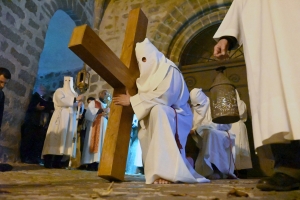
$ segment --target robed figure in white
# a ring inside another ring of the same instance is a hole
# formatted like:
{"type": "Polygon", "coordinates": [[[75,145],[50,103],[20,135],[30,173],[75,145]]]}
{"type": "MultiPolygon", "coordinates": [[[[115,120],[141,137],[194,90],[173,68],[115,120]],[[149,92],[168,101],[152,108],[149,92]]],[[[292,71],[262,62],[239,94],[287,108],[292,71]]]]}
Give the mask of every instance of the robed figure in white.
{"type": "Polygon", "coordinates": [[[234,174],[235,142],[235,136],[230,130],[232,124],[216,124],[212,122],[211,112],[210,107],[210,101],[209,99],[200,88],[194,88],[190,93],[191,104],[193,109],[194,118],[193,121],[192,136],[195,141],[197,146],[200,150],[197,158],[195,162],[195,170],[202,175],[210,179],[231,178],[237,178],[234,174]]]}
{"type": "Polygon", "coordinates": [[[230,129],[235,135],[235,164],[236,170],[248,169],[252,168],[252,164],[250,151],[249,144],[247,129],[245,123],[247,119],[247,107],[244,101],[241,100],[237,91],[236,89],[236,91],[238,108],[239,112],[240,120],[237,122],[233,123],[231,129],[230,129]]]}
{"type": "Polygon", "coordinates": [[[92,100],[88,105],[85,115],[86,129],[86,133],[81,160],[81,165],[95,163],[99,163],[100,161],[102,150],[103,145],[108,121],[106,117],[107,115],[108,114],[104,112],[104,110],[107,106],[107,104],[102,102],[99,100],[92,100]]]}
{"type": "Polygon", "coordinates": [[[299,76],[300,72],[299,53],[298,47],[300,46],[299,34],[300,30],[300,11],[300,0],[291,0],[287,1],[277,0],[234,0],[229,10],[214,37],[218,42],[214,48],[214,56],[220,59],[225,59],[228,55],[226,50],[235,48],[235,40],[237,45],[243,45],[244,53],[246,64],[248,85],[252,118],[254,143],[257,150],[271,147],[275,162],[274,173],[271,177],[261,179],[257,184],[257,188],[264,190],[274,190],[285,191],[299,188],[300,184],[300,106],[299,100],[300,96],[299,88],[300,82],[299,76]]]}
{"type": "Polygon", "coordinates": [[[53,96],[54,107],[55,109],[52,116],[46,135],[43,148],[42,155],[53,155],[74,156],[74,149],[76,149],[76,145],[72,150],[72,143],[73,139],[76,129],[77,124],[76,119],[78,104],[78,100],[81,100],[82,96],[77,94],[74,90],[73,85],[73,77],[65,76],[64,81],[63,88],[58,88],[55,92],[53,96]]]}
{"type": "MultiPolygon", "coordinates": [[[[141,127],[138,133],[138,137],[141,145],[146,184],[161,184],[173,182],[183,182],[187,183],[208,182],[209,180],[195,172],[193,168],[186,159],[185,152],[185,148],[187,137],[192,126],[192,114],[189,106],[187,102],[189,98],[189,93],[181,73],[175,64],[169,60],[146,38],[143,42],[136,44],[135,50],[140,72],[140,76],[136,81],[138,90],[138,94],[130,97],[130,103],[140,123],[141,127]]],[[[117,98],[113,98],[113,102],[118,105],[123,105],[121,99],[124,95],[117,98]]]]}
{"type": "Polygon", "coordinates": [[[239,45],[243,44],[244,54],[246,62],[247,76],[250,99],[254,139],[254,143],[256,148],[265,144],[276,143],[285,143],[291,140],[300,140],[300,106],[299,102],[300,96],[299,88],[300,82],[299,76],[300,72],[299,53],[298,48],[300,44],[299,36],[300,26],[298,22],[300,18],[299,10],[300,6],[300,1],[296,0],[283,1],[281,0],[234,0],[230,8],[218,30],[215,34],[213,38],[218,39],[223,36],[232,36],[236,38],[239,45]]]}

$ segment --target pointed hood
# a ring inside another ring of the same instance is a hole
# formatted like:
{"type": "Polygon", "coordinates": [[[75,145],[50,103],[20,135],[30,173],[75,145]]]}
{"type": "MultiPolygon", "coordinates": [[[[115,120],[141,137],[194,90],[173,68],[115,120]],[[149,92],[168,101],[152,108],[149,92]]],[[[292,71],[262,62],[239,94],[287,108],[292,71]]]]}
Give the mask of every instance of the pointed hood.
{"type": "Polygon", "coordinates": [[[171,61],[165,57],[163,53],[162,53],[150,42],[148,38],[144,38],[146,39],[142,42],[138,43],[137,42],[135,50],[140,72],[140,76],[136,81],[136,82],[139,92],[147,92],[155,90],[165,77],[168,71],[170,66],[177,68],[177,66],[171,61]]]}

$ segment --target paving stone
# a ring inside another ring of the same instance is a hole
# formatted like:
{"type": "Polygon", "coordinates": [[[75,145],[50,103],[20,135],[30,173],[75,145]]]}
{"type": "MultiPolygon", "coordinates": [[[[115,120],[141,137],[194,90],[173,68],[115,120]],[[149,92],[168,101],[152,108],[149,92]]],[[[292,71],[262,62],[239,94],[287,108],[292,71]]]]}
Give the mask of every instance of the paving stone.
{"type": "Polygon", "coordinates": [[[211,181],[211,183],[199,184],[177,184],[157,185],[153,184],[149,185],[145,185],[145,179],[143,175],[125,175],[125,181],[112,183],[97,176],[97,172],[86,171],[74,169],[70,170],[66,169],[48,169],[38,165],[32,165],[20,163],[11,163],[14,167],[12,171],[0,173],[0,199],[53,199],[57,200],[74,199],[169,199],[207,199],[211,200],[234,199],[275,199],[300,200],[300,190],[285,192],[262,192],[254,187],[258,179],[220,180],[211,181]],[[228,196],[228,194],[233,188],[248,195],[248,197],[242,197],[228,196]]]}

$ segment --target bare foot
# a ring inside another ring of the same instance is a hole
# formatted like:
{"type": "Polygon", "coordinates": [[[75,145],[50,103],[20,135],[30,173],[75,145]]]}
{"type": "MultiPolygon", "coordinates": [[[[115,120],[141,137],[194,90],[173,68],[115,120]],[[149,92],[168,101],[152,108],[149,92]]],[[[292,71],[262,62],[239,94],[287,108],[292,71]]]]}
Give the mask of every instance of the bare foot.
{"type": "Polygon", "coordinates": [[[155,184],[172,184],[172,182],[161,178],[157,179],[152,183],[155,184]]]}

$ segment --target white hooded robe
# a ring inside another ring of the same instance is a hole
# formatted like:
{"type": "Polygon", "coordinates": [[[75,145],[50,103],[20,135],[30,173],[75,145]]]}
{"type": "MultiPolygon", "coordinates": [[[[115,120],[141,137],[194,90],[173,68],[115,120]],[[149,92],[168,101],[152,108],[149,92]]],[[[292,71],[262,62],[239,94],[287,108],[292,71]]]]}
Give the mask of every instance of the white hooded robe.
{"type": "Polygon", "coordinates": [[[248,169],[252,168],[251,154],[250,151],[247,130],[245,123],[247,119],[247,108],[245,103],[240,98],[238,92],[236,92],[237,96],[237,101],[240,118],[241,119],[237,122],[232,124],[232,126],[230,130],[235,134],[235,154],[236,152],[235,159],[235,165],[237,170],[248,169]]]}
{"type": "Polygon", "coordinates": [[[211,164],[214,164],[223,175],[221,178],[227,178],[229,175],[231,178],[235,178],[234,172],[235,166],[234,167],[235,151],[235,136],[229,129],[231,128],[231,124],[216,124],[212,122],[210,106],[210,101],[208,97],[202,92],[202,89],[194,88],[190,93],[190,97],[193,108],[194,120],[193,130],[195,130],[197,134],[192,136],[200,150],[197,158],[195,164],[195,170],[199,173],[204,176],[208,176],[213,174],[214,170],[211,164]]]}
{"type": "Polygon", "coordinates": [[[300,73],[299,52],[297,48],[300,46],[299,34],[300,30],[300,11],[300,0],[234,0],[220,27],[213,37],[217,39],[224,36],[232,36],[237,38],[239,45],[243,44],[246,65],[252,117],[254,142],[256,148],[263,145],[274,143],[285,143],[291,140],[300,140],[300,105],[299,101],[300,97],[300,93],[299,89],[300,81],[299,75],[300,73]]]}
{"type": "Polygon", "coordinates": [[[189,131],[192,127],[192,115],[188,103],[189,93],[181,73],[174,63],[169,60],[146,38],[143,42],[136,44],[136,55],[140,71],[140,76],[137,80],[138,94],[130,98],[131,104],[141,126],[138,135],[141,144],[146,184],[151,184],[159,178],[174,182],[196,183],[197,182],[210,182],[206,178],[196,173],[185,157],[185,151],[184,149],[189,131]],[[176,126],[178,130],[179,139],[183,149],[179,150],[175,140],[176,126]],[[143,58],[146,58],[146,62],[142,62],[143,58]],[[177,124],[176,121],[176,114],[177,116],[177,124]]]}
{"type": "Polygon", "coordinates": [[[53,155],[61,155],[74,156],[74,149],[76,149],[76,145],[72,150],[72,143],[75,131],[77,130],[76,126],[77,126],[76,120],[77,110],[77,103],[73,100],[78,96],[73,87],[73,77],[64,77],[64,88],[58,88],[55,92],[53,96],[54,107],[55,109],[52,116],[46,135],[43,148],[42,155],[52,154],[53,155]]]}
{"type": "Polygon", "coordinates": [[[85,113],[86,127],[86,134],[84,142],[81,160],[81,164],[90,164],[95,162],[99,163],[101,158],[102,149],[103,147],[104,141],[107,125],[108,119],[103,116],[101,116],[100,125],[99,140],[99,144],[97,153],[91,153],[90,150],[90,146],[93,124],[94,120],[96,119],[99,108],[95,108],[95,101],[97,101],[101,104],[102,108],[106,108],[107,104],[97,100],[94,100],[89,103],[85,113]]]}

